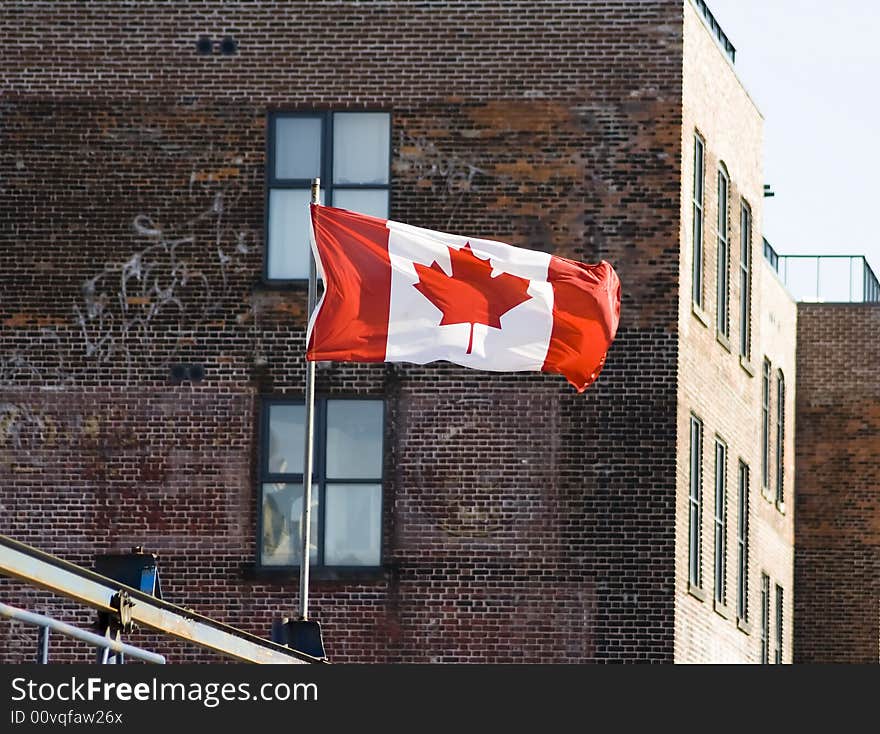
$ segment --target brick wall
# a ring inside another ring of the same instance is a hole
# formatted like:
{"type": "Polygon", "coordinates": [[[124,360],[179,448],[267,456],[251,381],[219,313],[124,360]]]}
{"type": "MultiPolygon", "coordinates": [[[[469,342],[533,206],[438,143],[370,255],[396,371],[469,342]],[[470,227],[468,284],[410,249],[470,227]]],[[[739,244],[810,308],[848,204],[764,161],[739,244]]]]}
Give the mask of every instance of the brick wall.
{"type": "MultiPolygon", "coordinates": [[[[288,3],[6,3],[0,18],[4,41],[0,210],[0,531],[87,566],[96,554],[142,545],[158,553],[166,598],[265,636],[273,619],[296,610],[297,579],[254,576],[258,396],[301,393],[305,294],[299,289],[272,290],[262,284],[266,113],[275,109],[386,108],[393,114],[392,217],[418,225],[485,236],[615,265],[623,283],[623,322],[600,381],[580,397],[555,376],[482,374],[448,366],[322,366],[317,372],[319,393],[387,396],[384,569],[378,577],[314,581],[312,608],[335,661],[558,661],[672,659],[679,207],[681,142],[682,4],[659,2],[288,3]],[[194,43],[201,34],[236,37],[237,55],[198,55],[194,43]],[[168,383],[168,365],[179,362],[204,364],[207,378],[197,385],[168,383]]],[[[0,579],[3,600],[85,623],[89,615],[0,579]]],[[[0,625],[5,659],[25,659],[33,648],[22,629],[0,625]]],[[[137,635],[175,661],[207,658],[191,648],[137,635]]]]}
{"type": "MultiPolygon", "coordinates": [[[[761,372],[764,357],[773,364],[771,411],[771,469],[775,467],[776,375],[781,368],[788,386],[785,485],[789,498],[793,488],[795,351],[795,305],[763,258],[761,231],[763,191],[762,165],[763,119],[697,9],[685,2],[682,150],[680,287],[678,321],[681,338],[678,363],[676,581],[675,660],[686,662],[754,662],[760,659],[760,579],[763,571],[784,588],[783,661],[791,661],[791,623],[793,512],[775,507],[773,491],[761,491],[761,372]],[[690,418],[693,414],[703,423],[701,547],[702,589],[689,589],[690,418]],[[737,546],[738,472],[740,460],[750,469],[748,606],[746,621],[737,621],[738,550],[737,546]],[[718,438],[727,446],[726,498],[725,603],[715,604],[715,443],[718,438]],[[694,134],[698,133],[705,142],[703,216],[703,308],[695,306],[692,299],[693,263],[694,134]],[[729,339],[716,326],[717,307],[719,208],[718,172],[723,168],[729,178],[728,211],[729,282],[728,295],[729,339]],[[751,208],[751,347],[748,359],[740,358],[741,204],[744,200],[751,208]]],[[[771,621],[775,620],[775,609],[771,603],[771,621]]]]}
{"type": "Polygon", "coordinates": [[[795,661],[800,662],[879,662],[878,605],[880,601],[880,505],[876,489],[880,480],[880,414],[878,410],[880,386],[876,374],[880,309],[876,304],[822,304],[800,303],[798,307],[797,485],[798,539],[795,552],[796,600],[795,661]]]}

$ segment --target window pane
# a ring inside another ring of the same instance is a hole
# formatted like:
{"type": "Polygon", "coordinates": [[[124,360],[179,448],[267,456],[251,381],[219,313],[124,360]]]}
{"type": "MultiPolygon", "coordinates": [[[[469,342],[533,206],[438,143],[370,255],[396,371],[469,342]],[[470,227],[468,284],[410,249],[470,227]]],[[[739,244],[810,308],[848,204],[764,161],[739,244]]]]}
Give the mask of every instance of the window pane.
{"type": "Polygon", "coordinates": [[[703,265],[702,260],[703,256],[702,251],[702,211],[695,205],[693,215],[693,271],[692,294],[693,301],[702,307],[702,273],[703,265]]]}
{"type": "Polygon", "coordinates": [[[716,440],[715,449],[715,599],[720,603],[726,603],[726,464],[726,447],[716,440]]]}
{"type": "Polygon", "coordinates": [[[333,181],[337,184],[353,183],[362,184],[388,184],[390,132],[390,117],[388,113],[336,113],[334,117],[333,156],[333,181]]]}
{"type": "MultiPolygon", "coordinates": [[[[261,565],[299,565],[301,557],[301,523],[303,488],[301,484],[263,483],[261,565]]],[[[318,533],[318,487],[313,484],[312,493],[310,524],[310,564],[317,561],[318,533]]]]}
{"type": "Polygon", "coordinates": [[[270,405],[269,422],[269,440],[268,473],[286,473],[299,474],[303,473],[304,449],[304,433],[305,409],[303,405],[277,405],[270,405]]]}
{"type": "Polygon", "coordinates": [[[321,118],[296,117],[275,118],[275,177],[281,179],[311,179],[320,176],[321,150],[321,130],[322,122],[321,118]]]}
{"type": "Polygon", "coordinates": [[[738,592],[737,615],[739,619],[747,620],[748,614],[748,507],[749,469],[745,464],[739,463],[738,500],[738,592]]]}
{"type": "Polygon", "coordinates": [[[775,658],[775,664],[783,664],[783,631],[784,609],[783,588],[777,585],[776,588],[776,635],[775,658]]]}
{"type": "Polygon", "coordinates": [[[335,189],[333,193],[333,206],[385,219],[388,219],[388,190],[379,189],[335,189]]]}
{"type": "Polygon", "coordinates": [[[716,326],[719,333],[728,336],[728,305],[727,301],[728,289],[727,277],[728,277],[729,260],[727,242],[719,237],[718,243],[717,264],[717,309],[716,326]]]}
{"type": "Polygon", "coordinates": [[[740,285],[740,355],[746,358],[749,358],[749,334],[750,322],[748,286],[749,277],[747,269],[741,270],[740,285]]]}
{"type": "Polygon", "coordinates": [[[325,565],[336,565],[377,566],[380,562],[381,527],[381,485],[352,484],[332,484],[326,486],[326,528],[325,565]]]}
{"type": "Polygon", "coordinates": [[[765,359],[763,363],[762,382],[762,486],[766,489],[769,485],[770,441],[770,418],[769,414],[770,406],[770,363],[765,359]]]}
{"type": "Polygon", "coordinates": [[[748,269],[749,265],[750,257],[751,227],[751,217],[749,209],[743,203],[741,217],[741,259],[744,268],[748,269]]]}
{"type": "Polygon", "coordinates": [[[269,279],[308,279],[309,260],[308,262],[310,230],[308,206],[312,195],[308,189],[274,189],[270,191],[269,206],[268,273],[269,279]]]}
{"type": "Polygon", "coordinates": [[[694,586],[701,587],[701,467],[702,444],[701,425],[695,418],[691,418],[690,465],[690,479],[689,502],[690,506],[689,519],[689,582],[694,586]]]}
{"type": "Polygon", "coordinates": [[[382,474],[383,403],[379,400],[374,401],[358,400],[327,400],[327,438],[326,475],[331,478],[380,478],[382,474]]]}
{"type": "Polygon", "coordinates": [[[761,663],[766,665],[769,661],[769,582],[769,578],[766,574],[762,574],[761,599],[761,629],[760,633],[761,649],[761,663]]]}
{"type": "Polygon", "coordinates": [[[783,373],[779,372],[777,379],[777,420],[776,453],[776,500],[781,503],[784,502],[784,453],[785,431],[785,390],[783,373]]]}

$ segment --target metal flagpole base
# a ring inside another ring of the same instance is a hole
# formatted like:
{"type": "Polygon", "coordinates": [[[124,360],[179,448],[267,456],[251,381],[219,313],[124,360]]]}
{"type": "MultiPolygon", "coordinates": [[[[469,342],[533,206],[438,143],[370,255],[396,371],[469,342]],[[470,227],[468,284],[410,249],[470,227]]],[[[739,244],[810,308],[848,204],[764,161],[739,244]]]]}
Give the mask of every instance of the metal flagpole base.
{"type": "Polygon", "coordinates": [[[323,641],[320,623],[314,620],[291,620],[286,618],[273,621],[272,632],[272,641],[286,646],[296,651],[305,653],[313,657],[325,660],[327,659],[323,641]]]}

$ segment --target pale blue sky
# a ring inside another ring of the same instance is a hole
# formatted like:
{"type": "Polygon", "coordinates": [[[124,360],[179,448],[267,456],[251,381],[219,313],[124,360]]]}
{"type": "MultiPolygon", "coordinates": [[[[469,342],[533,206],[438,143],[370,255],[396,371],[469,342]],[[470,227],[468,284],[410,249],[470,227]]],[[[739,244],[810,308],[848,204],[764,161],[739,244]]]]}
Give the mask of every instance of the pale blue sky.
{"type": "Polygon", "coordinates": [[[708,5],[736,49],[735,69],[765,119],[764,181],[771,185],[777,196],[764,199],[764,235],[781,254],[818,253],[865,254],[875,272],[880,276],[880,239],[871,224],[880,206],[876,174],[880,166],[880,1],[866,0],[707,0],[708,5]]]}

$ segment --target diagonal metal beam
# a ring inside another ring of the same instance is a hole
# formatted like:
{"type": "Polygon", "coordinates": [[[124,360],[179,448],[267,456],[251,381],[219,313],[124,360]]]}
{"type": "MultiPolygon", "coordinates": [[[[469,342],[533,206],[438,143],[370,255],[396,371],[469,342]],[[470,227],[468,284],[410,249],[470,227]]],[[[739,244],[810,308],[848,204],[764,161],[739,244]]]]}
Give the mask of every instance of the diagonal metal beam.
{"type": "Polygon", "coordinates": [[[0,572],[75,600],[100,611],[115,612],[111,600],[121,591],[126,591],[132,600],[131,617],[133,622],[233,658],[247,662],[284,664],[317,663],[321,660],[264,639],[157,598],[0,534],[0,572]]]}

